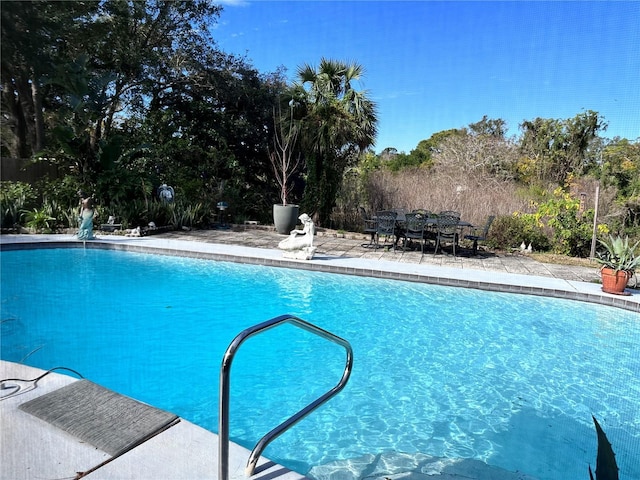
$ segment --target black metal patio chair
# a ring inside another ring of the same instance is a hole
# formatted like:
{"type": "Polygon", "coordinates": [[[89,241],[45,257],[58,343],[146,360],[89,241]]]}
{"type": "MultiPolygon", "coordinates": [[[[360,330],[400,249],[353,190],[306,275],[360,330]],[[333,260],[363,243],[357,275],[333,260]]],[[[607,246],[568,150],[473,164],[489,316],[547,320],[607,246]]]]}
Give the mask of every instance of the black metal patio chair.
{"type": "Polygon", "coordinates": [[[459,217],[447,215],[439,215],[436,224],[436,243],[434,255],[437,253],[439,246],[442,250],[441,244],[445,242],[452,244],[453,254],[456,257],[456,248],[459,238],[459,217]]]}
{"type": "Polygon", "coordinates": [[[482,228],[482,230],[478,229],[474,229],[472,234],[465,235],[464,238],[473,241],[472,251],[472,255],[477,255],[478,249],[478,242],[485,241],[487,237],[491,225],[495,218],[495,216],[487,216],[487,220],[485,224],[482,228]]]}
{"type": "Polygon", "coordinates": [[[397,232],[396,225],[397,211],[378,211],[375,217],[377,223],[376,232],[376,248],[380,248],[379,240],[381,236],[385,236],[385,244],[388,237],[392,237],[393,251],[395,251],[397,240],[397,232]]]}
{"type": "Polygon", "coordinates": [[[424,254],[425,234],[425,230],[427,217],[423,213],[415,212],[405,214],[404,228],[402,234],[405,240],[404,239],[403,251],[406,251],[407,242],[417,240],[420,244],[421,250],[421,254],[424,254]]]}
{"type": "Polygon", "coordinates": [[[360,246],[367,248],[376,247],[375,239],[377,231],[377,220],[374,218],[368,215],[364,207],[359,207],[361,217],[363,224],[363,233],[370,235],[370,240],[368,244],[364,243],[360,246]]]}

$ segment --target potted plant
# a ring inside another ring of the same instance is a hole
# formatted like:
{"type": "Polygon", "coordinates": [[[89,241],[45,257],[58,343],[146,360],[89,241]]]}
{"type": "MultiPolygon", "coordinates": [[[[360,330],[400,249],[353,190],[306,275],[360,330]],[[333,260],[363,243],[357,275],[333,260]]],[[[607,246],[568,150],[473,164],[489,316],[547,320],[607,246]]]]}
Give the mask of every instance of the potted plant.
{"type": "Polygon", "coordinates": [[[607,293],[619,294],[623,294],[629,280],[634,274],[636,269],[640,264],[640,255],[636,254],[636,250],[640,244],[640,240],[630,247],[628,237],[623,238],[619,236],[615,237],[609,235],[609,241],[598,240],[604,248],[603,252],[597,252],[596,261],[601,265],[602,290],[607,293]]]}
{"type": "Polygon", "coordinates": [[[277,183],[280,188],[280,195],[281,203],[273,205],[273,215],[276,231],[281,234],[289,234],[296,226],[299,214],[299,206],[288,202],[288,194],[292,176],[295,172],[300,162],[300,156],[294,154],[294,149],[299,130],[294,123],[293,112],[295,102],[293,97],[289,103],[291,111],[288,118],[283,117],[281,108],[278,104],[277,113],[274,108],[274,129],[273,150],[269,149],[269,155],[274,171],[277,183]]]}

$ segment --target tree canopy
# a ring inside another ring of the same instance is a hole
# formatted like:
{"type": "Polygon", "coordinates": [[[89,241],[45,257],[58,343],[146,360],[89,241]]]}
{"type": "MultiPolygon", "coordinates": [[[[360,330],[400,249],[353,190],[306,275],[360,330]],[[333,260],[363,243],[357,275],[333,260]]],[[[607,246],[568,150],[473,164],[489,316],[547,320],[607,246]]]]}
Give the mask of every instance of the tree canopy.
{"type": "Polygon", "coordinates": [[[275,178],[269,154],[277,134],[296,133],[288,153],[301,160],[286,192],[322,226],[330,226],[337,200],[347,198],[358,203],[358,188],[344,187],[347,176],[350,183],[380,169],[420,176],[447,169],[472,177],[489,175],[525,186],[567,185],[587,173],[615,190],[632,224],[640,223],[640,154],[637,140],[601,138],[608,125],[598,112],[588,110],[566,119],[545,118],[523,119],[518,137],[508,138],[506,121],[485,115],[475,123],[434,133],[407,154],[389,146],[376,156],[371,149],[377,133],[378,112],[369,92],[358,88],[365,71],[360,63],[324,58],[317,64],[298,65],[294,82],[287,81],[284,67],[274,72],[258,72],[247,58],[223,52],[216,44],[212,28],[224,11],[207,0],[115,0],[63,2],[6,0],[2,2],[0,152],[3,158],[18,158],[54,164],[62,175],[40,186],[39,197],[55,197],[58,203],[73,205],[78,187],[94,193],[98,203],[120,211],[134,205],[136,221],[151,216],[151,202],[160,183],[173,184],[178,199],[185,198],[210,212],[218,201],[228,201],[239,219],[251,217],[267,221],[271,206],[283,192],[275,178]]]}
{"type": "Polygon", "coordinates": [[[377,130],[377,119],[376,106],[370,99],[366,91],[355,90],[355,84],[361,77],[364,71],[362,65],[323,58],[317,67],[305,64],[298,69],[298,82],[295,88],[303,113],[301,118],[300,139],[306,165],[306,182],[303,200],[303,208],[314,215],[319,224],[327,223],[336,200],[343,174],[348,166],[356,164],[360,153],[364,151],[374,143],[377,130]]]}
{"type": "Polygon", "coordinates": [[[590,110],[579,114],[572,118],[562,120],[537,118],[532,121],[525,120],[521,125],[523,133],[521,144],[522,152],[535,162],[538,178],[550,179],[563,185],[570,173],[582,174],[588,165],[588,153],[591,142],[595,140],[599,132],[606,130],[607,126],[597,112],[590,110]]]}
{"type": "Polygon", "coordinates": [[[244,203],[258,209],[273,188],[267,181],[267,148],[273,126],[271,115],[274,98],[285,86],[282,72],[260,74],[246,59],[219,51],[209,32],[211,24],[217,21],[222,8],[205,0],[187,1],[148,0],[144,1],[106,0],[102,2],[70,2],[6,1],[2,9],[2,156],[23,158],[34,157],[54,162],[86,188],[96,193],[102,203],[133,198],[147,198],[161,181],[176,183],[180,195],[189,195],[195,201],[214,196],[251,197],[244,203]]]}

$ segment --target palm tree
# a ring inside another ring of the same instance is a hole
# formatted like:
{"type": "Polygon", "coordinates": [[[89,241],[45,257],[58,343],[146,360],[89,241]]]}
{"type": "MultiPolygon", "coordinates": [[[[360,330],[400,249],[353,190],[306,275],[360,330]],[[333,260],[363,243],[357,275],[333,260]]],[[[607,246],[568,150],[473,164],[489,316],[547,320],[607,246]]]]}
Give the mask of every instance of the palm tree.
{"type": "Polygon", "coordinates": [[[317,68],[310,65],[304,65],[298,69],[298,83],[293,87],[299,98],[303,98],[304,110],[300,123],[299,141],[305,155],[307,179],[301,207],[313,215],[318,224],[328,224],[344,172],[347,168],[355,163],[360,152],[373,145],[377,131],[376,105],[369,99],[366,91],[356,91],[352,85],[363,76],[363,67],[357,64],[322,58],[317,68]]]}

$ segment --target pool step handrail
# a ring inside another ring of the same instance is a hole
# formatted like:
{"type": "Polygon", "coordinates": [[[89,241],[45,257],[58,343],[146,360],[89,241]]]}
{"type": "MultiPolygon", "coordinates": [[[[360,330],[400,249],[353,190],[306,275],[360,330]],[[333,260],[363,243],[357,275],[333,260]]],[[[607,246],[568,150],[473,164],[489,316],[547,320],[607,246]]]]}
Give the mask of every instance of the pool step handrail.
{"type": "Polygon", "coordinates": [[[263,436],[255,446],[249,457],[245,471],[246,476],[253,476],[256,465],[261,454],[268,444],[341,391],[347,383],[351,373],[353,362],[353,349],[348,341],[295,316],[286,314],[279,316],[248,328],[237,335],[230,344],[223,357],[220,374],[219,397],[219,426],[218,433],[219,439],[218,480],[229,480],[229,425],[230,371],[235,354],[242,343],[249,338],[260,333],[285,323],[291,324],[312,333],[341,346],[346,349],[346,361],[344,371],[340,380],[333,388],[263,436]]]}

